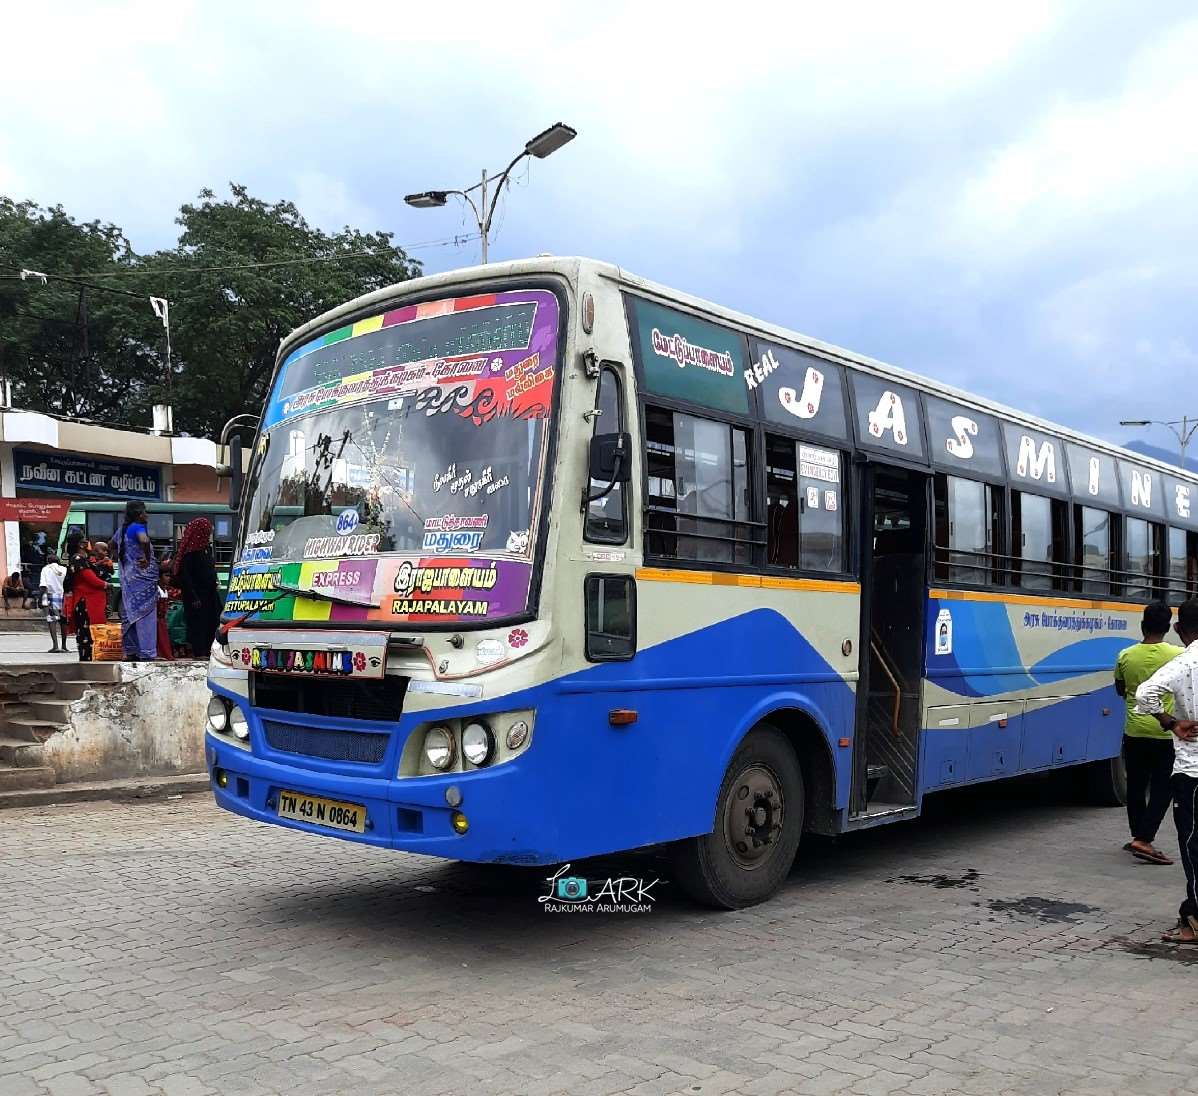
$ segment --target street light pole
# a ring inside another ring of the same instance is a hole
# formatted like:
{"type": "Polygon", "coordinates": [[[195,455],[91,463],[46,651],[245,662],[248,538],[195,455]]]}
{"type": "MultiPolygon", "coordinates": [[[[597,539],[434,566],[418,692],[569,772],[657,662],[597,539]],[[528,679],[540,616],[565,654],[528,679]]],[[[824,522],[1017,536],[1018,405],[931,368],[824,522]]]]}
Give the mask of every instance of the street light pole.
{"type": "Polygon", "coordinates": [[[484,167],[479,184],[460,190],[434,190],[405,195],[404,202],[415,208],[437,208],[445,205],[449,196],[461,197],[473,211],[478,226],[481,242],[481,263],[488,264],[489,235],[497,202],[513,168],[526,157],[545,158],[576,137],[576,130],[562,123],[558,123],[527,141],[523,150],[498,175],[490,176],[484,167]],[[473,194],[477,191],[479,200],[476,204],[473,194]],[[494,189],[488,201],[488,195],[492,185],[494,189]]]}
{"type": "Polygon", "coordinates": [[[1181,420],[1166,421],[1156,420],[1120,420],[1120,426],[1146,426],[1157,425],[1164,426],[1171,430],[1179,442],[1180,466],[1184,469],[1186,460],[1186,452],[1190,441],[1198,429],[1198,417],[1183,416],[1181,420]]]}

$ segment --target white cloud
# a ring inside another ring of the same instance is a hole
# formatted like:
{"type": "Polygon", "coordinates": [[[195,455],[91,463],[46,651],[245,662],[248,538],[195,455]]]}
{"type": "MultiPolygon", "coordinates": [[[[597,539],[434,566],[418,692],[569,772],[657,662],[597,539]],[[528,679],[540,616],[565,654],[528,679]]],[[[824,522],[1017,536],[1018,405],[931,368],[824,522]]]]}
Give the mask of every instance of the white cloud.
{"type": "Polygon", "coordinates": [[[956,228],[962,241],[997,246],[1001,252],[1022,255],[1066,235],[1091,229],[1095,220],[1182,198],[1189,208],[1198,179],[1198,144],[1193,137],[1198,112],[1198,19],[1172,30],[1132,60],[1121,86],[1114,93],[1076,102],[1062,102],[1049,109],[1030,132],[994,154],[983,170],[963,190],[956,213],[956,228]]]}

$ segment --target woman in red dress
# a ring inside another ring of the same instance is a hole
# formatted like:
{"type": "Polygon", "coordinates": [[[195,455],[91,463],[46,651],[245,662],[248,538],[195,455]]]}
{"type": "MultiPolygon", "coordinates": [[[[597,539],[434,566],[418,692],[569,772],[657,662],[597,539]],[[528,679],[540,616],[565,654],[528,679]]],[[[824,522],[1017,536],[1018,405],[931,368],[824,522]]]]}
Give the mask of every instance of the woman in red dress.
{"type": "Polygon", "coordinates": [[[64,608],[67,620],[68,632],[75,635],[80,661],[91,661],[93,646],[91,626],[106,623],[108,590],[107,584],[93,568],[90,562],[90,546],[77,533],[68,538],[68,571],[64,586],[67,590],[64,608]]]}

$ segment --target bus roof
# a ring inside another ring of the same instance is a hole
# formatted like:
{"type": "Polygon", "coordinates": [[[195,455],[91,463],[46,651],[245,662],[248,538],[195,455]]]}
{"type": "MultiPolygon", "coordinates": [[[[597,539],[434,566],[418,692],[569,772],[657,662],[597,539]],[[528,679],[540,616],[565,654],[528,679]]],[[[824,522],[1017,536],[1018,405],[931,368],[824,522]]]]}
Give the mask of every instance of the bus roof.
{"type": "MultiPolygon", "coordinates": [[[[145,502],[148,513],[166,512],[191,513],[230,512],[227,503],[167,502],[159,500],[140,500],[145,502]]],[[[118,511],[123,512],[126,506],[126,500],[73,500],[70,504],[69,512],[105,512],[118,511]]]]}
{"type": "Polygon", "coordinates": [[[979,396],[956,387],[736,311],[636,275],[607,262],[580,257],[541,257],[457,269],[406,281],[351,300],[301,326],[280,342],[279,361],[290,349],[347,318],[409,296],[422,295],[438,289],[508,278],[557,275],[574,280],[582,271],[614,281],[624,287],[771,340],[835,360],[868,373],[906,383],[931,394],[944,397],[1034,429],[1041,430],[1113,456],[1197,483],[1198,474],[979,396]]]}

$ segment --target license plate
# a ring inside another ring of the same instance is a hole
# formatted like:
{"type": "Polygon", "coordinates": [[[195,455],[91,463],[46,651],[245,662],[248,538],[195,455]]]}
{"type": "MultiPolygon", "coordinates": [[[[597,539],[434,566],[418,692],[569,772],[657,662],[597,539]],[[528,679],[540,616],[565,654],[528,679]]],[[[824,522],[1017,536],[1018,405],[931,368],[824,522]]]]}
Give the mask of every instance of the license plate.
{"type": "Polygon", "coordinates": [[[279,794],[278,817],[297,820],[323,827],[361,833],[365,831],[366,811],[362,805],[326,799],[282,790],[279,794]]]}

